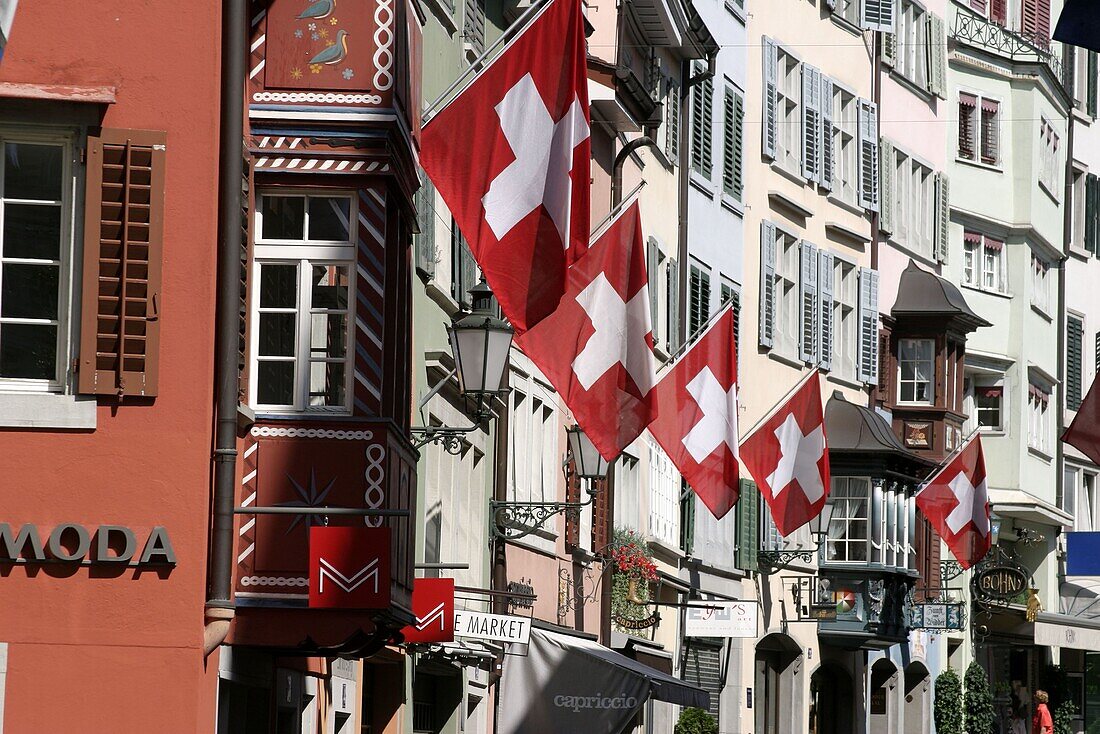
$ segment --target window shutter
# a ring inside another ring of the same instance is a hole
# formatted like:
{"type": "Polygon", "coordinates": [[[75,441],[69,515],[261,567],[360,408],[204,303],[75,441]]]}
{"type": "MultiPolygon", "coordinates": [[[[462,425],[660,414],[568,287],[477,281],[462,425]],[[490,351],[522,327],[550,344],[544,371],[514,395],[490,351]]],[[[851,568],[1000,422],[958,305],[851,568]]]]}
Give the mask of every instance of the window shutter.
{"type": "Polygon", "coordinates": [[[1098,195],[1100,195],[1100,180],[1094,174],[1086,174],[1085,200],[1084,204],[1085,210],[1085,222],[1084,245],[1087,250],[1095,255],[1097,254],[1097,241],[1100,236],[1100,218],[1098,218],[1098,195]]]}
{"type": "Polygon", "coordinates": [[[1049,47],[1050,39],[1050,27],[1051,13],[1050,0],[1022,0],[1021,26],[1022,34],[1041,48],[1045,49],[1049,47]]]}
{"type": "Polygon", "coordinates": [[[451,242],[452,254],[452,298],[461,306],[469,308],[473,305],[469,291],[478,281],[478,269],[468,243],[454,219],[452,218],[451,242]]]}
{"type": "Polygon", "coordinates": [[[886,33],[895,33],[895,0],[863,0],[860,26],[865,30],[880,31],[886,33]]]}
{"type": "Polygon", "coordinates": [[[658,326],[658,308],[659,300],[658,271],[660,255],[658,241],[653,237],[649,237],[646,246],[648,287],[650,302],[652,336],[655,344],[659,343],[658,326]]]}
{"type": "Polygon", "coordinates": [[[881,195],[879,225],[879,229],[888,233],[894,233],[895,208],[895,187],[896,179],[894,145],[888,140],[883,138],[880,144],[880,157],[882,169],[881,174],[881,195]]]}
{"type": "Polygon", "coordinates": [[[935,175],[935,212],[936,220],[934,224],[934,256],[938,262],[943,263],[947,261],[949,236],[950,206],[949,179],[946,173],[938,171],[935,175]]]}
{"type": "Polygon", "coordinates": [[[1071,98],[1071,100],[1080,101],[1084,100],[1076,100],[1075,82],[1076,72],[1076,47],[1066,43],[1062,43],[1062,83],[1064,88],[1071,98]]]}
{"type": "Polygon", "coordinates": [[[731,195],[739,201],[743,199],[744,183],[744,127],[745,105],[744,98],[739,94],[734,93],[733,97],[734,101],[733,172],[733,191],[731,195]]]}
{"type": "Polygon", "coordinates": [[[654,102],[659,102],[660,98],[662,77],[661,70],[661,57],[655,47],[650,47],[645,72],[645,81],[647,91],[654,102]]]}
{"type": "Polygon", "coordinates": [[[163,231],[166,133],[159,131],[103,129],[98,137],[89,136],[87,150],[84,257],[78,391],[83,394],[154,397],[158,394],[159,360],[159,320],[163,231]]]}
{"type": "Polygon", "coordinates": [[[743,186],[742,157],[742,136],[744,108],[742,98],[731,89],[726,88],[724,92],[723,105],[723,158],[722,187],[725,194],[738,200],[742,198],[743,186]]]}
{"type": "Polygon", "coordinates": [[[680,89],[679,84],[670,78],[667,85],[667,94],[665,132],[666,133],[665,146],[666,157],[674,166],[678,162],[679,148],[680,100],[680,89]]]}
{"type": "Polygon", "coordinates": [[[820,70],[803,62],[802,67],[802,176],[811,182],[820,178],[820,140],[821,136],[820,111],[821,105],[820,70]]]}
{"type": "Polygon", "coordinates": [[[1097,96],[1098,54],[1094,51],[1089,51],[1087,63],[1086,96],[1086,110],[1089,115],[1097,117],[1097,96]]]}
{"type": "Polygon", "coordinates": [[[818,285],[817,281],[818,269],[818,250],[816,246],[803,239],[800,243],[800,335],[800,359],[807,363],[816,364],[817,360],[818,330],[818,285]]]}
{"type": "Polygon", "coordinates": [[[1093,374],[1100,376],[1100,331],[1098,331],[1094,338],[1094,358],[1095,362],[1094,365],[1095,373],[1093,374]]]}
{"type": "Polygon", "coordinates": [[[484,0],[465,0],[465,13],[463,33],[463,40],[473,52],[479,55],[484,51],[485,33],[485,9],[484,0]]]}
{"type": "Polygon", "coordinates": [[[878,378],[878,273],[868,268],[859,268],[859,324],[860,328],[859,339],[858,379],[862,382],[876,385],[878,378]]]}
{"type": "Polygon", "coordinates": [[[758,564],[759,534],[759,518],[758,514],[759,500],[759,493],[756,485],[753,481],[746,479],[739,479],[739,498],[736,506],[737,530],[736,566],[740,569],[748,571],[757,570],[758,564]]]}
{"type": "Polygon", "coordinates": [[[733,334],[735,349],[735,359],[738,366],[740,363],[740,327],[741,307],[740,303],[741,293],[734,291],[731,294],[730,301],[732,308],[734,321],[733,330],[733,334]]]}
{"type": "Polygon", "coordinates": [[[881,38],[881,43],[880,54],[882,62],[884,65],[893,67],[897,62],[897,37],[895,33],[884,33],[881,38]]]}
{"type": "Polygon", "coordinates": [[[947,87],[947,38],[946,25],[944,19],[932,13],[928,13],[928,29],[927,33],[928,43],[927,47],[929,71],[929,91],[942,99],[946,99],[947,87]]]}
{"type": "Polygon", "coordinates": [[[710,277],[708,273],[694,266],[691,266],[689,276],[689,341],[695,339],[706,324],[709,317],[710,277]]]}
{"type": "Polygon", "coordinates": [[[670,258],[666,270],[667,308],[668,320],[666,332],[668,349],[670,353],[675,351],[680,344],[679,286],[679,262],[670,258]]]}
{"type": "Polygon", "coordinates": [[[1079,318],[1067,317],[1067,371],[1066,390],[1067,410],[1077,410],[1080,406],[1082,401],[1083,369],[1083,324],[1079,318]]]}
{"type": "Polygon", "coordinates": [[[681,477],[680,516],[680,546],[685,555],[691,556],[694,548],[694,538],[696,495],[687,483],[681,477]]]}
{"type": "Polygon", "coordinates": [[[762,62],[763,68],[763,92],[764,96],[763,105],[764,124],[762,126],[762,152],[764,156],[772,160],[776,157],[778,117],[777,102],[778,49],[774,40],[765,36],[763,40],[762,62]]]}
{"type": "Polygon", "coordinates": [[[879,332],[879,372],[877,384],[878,392],[878,400],[887,403],[892,399],[891,384],[892,371],[890,368],[890,346],[891,332],[885,329],[879,332]]]}
{"type": "Polygon", "coordinates": [[[821,75],[821,158],[819,183],[825,189],[831,191],[833,187],[834,169],[834,136],[833,117],[834,89],[832,80],[825,75],[821,75]]]}
{"type": "Polygon", "coordinates": [[[721,696],[724,685],[721,662],[723,643],[721,638],[690,637],[685,639],[685,653],[682,679],[687,682],[697,686],[707,692],[709,696],[708,712],[714,720],[718,720],[721,696]]]}
{"type": "Polygon", "coordinates": [[[859,184],[860,206],[871,211],[879,211],[879,177],[877,104],[861,98],[858,104],[858,124],[860,155],[860,167],[859,184]]]}
{"type": "Polygon", "coordinates": [[[776,229],[773,223],[765,220],[761,222],[761,235],[759,309],[759,345],[770,349],[773,345],[776,311],[775,275],[777,254],[776,229]]]}
{"type": "MultiPolygon", "coordinates": [[[[713,83],[711,79],[707,79],[692,87],[692,166],[695,171],[709,180],[712,174],[713,102],[713,83]]],[[[705,73],[705,67],[696,61],[694,65],[694,74],[705,73]]]]}
{"type": "Polygon", "coordinates": [[[831,369],[831,360],[833,348],[834,324],[833,320],[834,292],[834,258],[833,254],[822,249],[819,253],[818,273],[819,302],[818,306],[819,325],[818,365],[823,369],[827,370],[831,369]]]}
{"type": "Polygon", "coordinates": [[[434,277],[436,260],[434,195],[436,190],[430,180],[424,175],[422,185],[418,191],[415,200],[417,211],[417,221],[420,232],[416,237],[416,267],[430,278],[434,277]]]}

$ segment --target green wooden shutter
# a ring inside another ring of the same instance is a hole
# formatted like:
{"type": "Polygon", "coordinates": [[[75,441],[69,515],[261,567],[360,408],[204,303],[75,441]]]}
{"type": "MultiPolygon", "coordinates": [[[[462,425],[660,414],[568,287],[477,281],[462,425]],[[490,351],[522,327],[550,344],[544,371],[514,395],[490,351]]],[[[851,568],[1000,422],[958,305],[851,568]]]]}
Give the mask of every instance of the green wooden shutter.
{"type": "Polygon", "coordinates": [[[688,340],[695,339],[706,324],[710,313],[709,299],[710,295],[710,275],[692,264],[689,276],[689,285],[688,340]]]}
{"type": "Polygon", "coordinates": [[[680,343],[679,288],[679,263],[674,259],[670,258],[666,267],[667,321],[666,336],[669,353],[675,352],[680,343]]]}
{"type": "Polygon", "coordinates": [[[723,106],[723,152],[722,185],[723,193],[739,201],[741,200],[743,189],[743,172],[742,149],[744,106],[742,98],[731,89],[727,88],[724,93],[723,106]]]}
{"type": "Polygon", "coordinates": [[[1094,51],[1090,51],[1088,56],[1086,88],[1086,110],[1091,116],[1096,117],[1097,115],[1098,54],[1094,51]]]}
{"type": "Polygon", "coordinates": [[[1067,365],[1066,392],[1067,408],[1071,410],[1077,410],[1080,406],[1082,400],[1083,366],[1083,325],[1080,319],[1071,316],[1067,318],[1067,365]]]}
{"type": "Polygon", "coordinates": [[[735,562],[737,567],[743,570],[756,570],[758,566],[759,532],[759,493],[755,482],[748,479],[740,479],[739,484],[739,497],[736,507],[737,545],[735,562]]]}
{"type": "Polygon", "coordinates": [[[694,541],[695,512],[696,498],[695,493],[685,481],[681,480],[681,494],[680,507],[681,515],[680,538],[681,550],[688,556],[692,556],[694,541]]]}
{"type": "MultiPolygon", "coordinates": [[[[696,84],[692,89],[692,145],[691,156],[693,169],[708,180],[712,177],[712,156],[713,132],[712,128],[713,114],[713,81],[709,78],[696,84]]],[[[706,72],[705,66],[696,61],[693,65],[693,76],[706,72]]]]}
{"type": "Polygon", "coordinates": [[[1085,199],[1085,230],[1084,245],[1088,251],[1096,255],[1098,250],[1097,243],[1100,227],[1098,227],[1098,194],[1100,194],[1100,182],[1094,174],[1086,174],[1085,199]]]}
{"type": "Polygon", "coordinates": [[[435,219],[434,202],[435,190],[430,180],[425,176],[421,187],[418,191],[415,200],[418,227],[420,231],[415,240],[416,267],[430,279],[434,276],[437,256],[435,238],[435,219]]]}

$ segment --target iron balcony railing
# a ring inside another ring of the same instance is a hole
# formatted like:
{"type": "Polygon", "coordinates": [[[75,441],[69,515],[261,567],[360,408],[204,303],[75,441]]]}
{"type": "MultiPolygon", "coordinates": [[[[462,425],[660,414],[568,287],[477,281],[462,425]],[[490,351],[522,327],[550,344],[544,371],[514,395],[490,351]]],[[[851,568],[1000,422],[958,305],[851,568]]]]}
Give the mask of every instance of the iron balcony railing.
{"type": "Polygon", "coordinates": [[[956,13],[953,37],[959,43],[988,51],[1015,61],[1035,63],[1045,65],[1059,82],[1064,84],[1062,58],[1047,46],[1049,39],[1029,39],[1026,35],[1016,32],[959,8],[956,13]]]}

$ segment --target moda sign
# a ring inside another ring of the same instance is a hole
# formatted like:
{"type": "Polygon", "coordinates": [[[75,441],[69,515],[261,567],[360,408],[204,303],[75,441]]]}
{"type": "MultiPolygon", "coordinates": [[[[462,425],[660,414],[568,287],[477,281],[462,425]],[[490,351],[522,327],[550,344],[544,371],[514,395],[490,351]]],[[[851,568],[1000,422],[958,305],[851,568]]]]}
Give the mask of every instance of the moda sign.
{"type": "Polygon", "coordinates": [[[163,526],[154,526],[146,537],[139,556],[137,536],[131,528],[118,525],[100,525],[93,529],[77,523],[59,523],[48,534],[41,532],[36,524],[27,523],[14,530],[9,523],[0,523],[0,564],[30,564],[58,562],[86,565],[94,564],[139,566],[150,565],[172,565],[176,563],[176,556],[167,531],[163,526]]]}

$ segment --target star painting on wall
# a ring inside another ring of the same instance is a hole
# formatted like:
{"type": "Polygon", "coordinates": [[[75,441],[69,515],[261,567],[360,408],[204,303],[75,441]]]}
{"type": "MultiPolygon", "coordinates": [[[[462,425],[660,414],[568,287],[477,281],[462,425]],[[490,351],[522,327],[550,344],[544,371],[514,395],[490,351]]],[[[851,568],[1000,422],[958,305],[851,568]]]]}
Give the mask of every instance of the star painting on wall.
{"type": "MultiPolygon", "coordinates": [[[[313,508],[323,507],[326,498],[336,483],[336,477],[332,478],[323,488],[319,488],[316,478],[315,469],[311,468],[308,487],[304,487],[288,474],[287,479],[301,499],[278,503],[277,506],[284,507],[313,508]]],[[[286,531],[287,535],[300,523],[305,522],[306,526],[326,524],[324,516],[315,514],[296,514],[286,531]]]]}
{"type": "Polygon", "coordinates": [[[303,73],[300,67],[296,67],[291,70],[291,74],[292,78],[296,79],[302,79],[303,73]]]}

